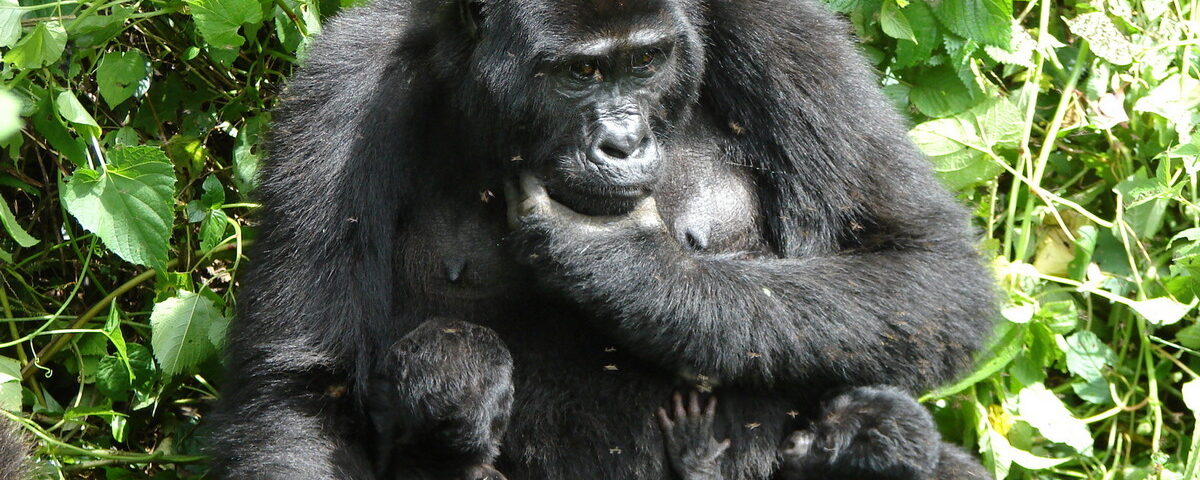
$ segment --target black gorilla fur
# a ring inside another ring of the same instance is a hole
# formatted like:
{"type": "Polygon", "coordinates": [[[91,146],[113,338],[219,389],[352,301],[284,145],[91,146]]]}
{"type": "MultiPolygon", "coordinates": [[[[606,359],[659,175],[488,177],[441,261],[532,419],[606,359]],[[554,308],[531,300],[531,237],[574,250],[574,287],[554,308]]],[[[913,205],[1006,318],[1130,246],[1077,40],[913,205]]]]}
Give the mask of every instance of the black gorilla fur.
{"type": "MultiPolygon", "coordinates": [[[[782,480],[984,480],[990,477],[977,461],[956,446],[942,442],[930,414],[906,393],[890,387],[856,387],[839,392],[822,405],[822,411],[811,425],[790,435],[782,451],[782,466],[774,478],[782,480]]],[[[693,393],[687,403],[677,394],[671,413],[661,409],[659,415],[669,457],[675,470],[683,480],[721,480],[720,457],[730,445],[730,441],[716,442],[712,428],[715,412],[715,397],[703,409],[697,395],[693,393]]]]}
{"type": "Polygon", "coordinates": [[[5,419],[0,419],[0,479],[17,480],[30,478],[31,473],[29,459],[30,445],[15,422],[5,419]]]}
{"type": "Polygon", "coordinates": [[[821,394],[835,387],[890,384],[911,392],[947,381],[962,370],[988,331],[994,308],[990,277],[976,254],[965,212],[936,181],[853,44],[846,25],[812,0],[381,0],[331,20],[281,100],[263,173],[261,232],[231,333],[227,377],[215,441],[216,475],[221,478],[384,478],[427,467],[429,476],[490,473],[494,423],[503,423],[505,402],[473,396],[469,392],[506,390],[502,354],[480,354],[477,364],[435,351],[409,360],[430,368],[422,383],[405,393],[395,345],[430,318],[451,318],[492,329],[511,353],[514,405],[494,466],[512,479],[663,479],[673,474],[652,412],[678,388],[699,385],[721,395],[711,428],[733,444],[721,457],[720,472],[730,479],[769,479],[778,469],[782,440],[817,414],[821,394]],[[450,427],[480,435],[437,447],[465,464],[451,468],[401,464],[407,438],[420,438],[429,414],[481,423],[450,427]],[[645,40],[661,43],[633,62],[632,90],[602,84],[625,63],[581,63],[562,52],[616,49],[645,40]],[[613,95],[628,95],[629,107],[617,105],[597,114],[577,107],[608,102],[613,95]],[[600,87],[581,97],[560,72],[600,87]],[[505,182],[520,172],[526,179],[505,198],[505,182]],[[430,398],[422,392],[443,392],[463,398],[430,398]],[[627,141],[614,150],[605,138],[627,141]]]}

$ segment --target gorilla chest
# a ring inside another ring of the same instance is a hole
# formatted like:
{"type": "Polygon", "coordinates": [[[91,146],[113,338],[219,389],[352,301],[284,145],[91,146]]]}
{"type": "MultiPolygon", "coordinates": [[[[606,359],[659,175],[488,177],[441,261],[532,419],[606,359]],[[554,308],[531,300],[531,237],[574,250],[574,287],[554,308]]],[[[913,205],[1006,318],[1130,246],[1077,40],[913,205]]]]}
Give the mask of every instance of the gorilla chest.
{"type": "Polygon", "coordinates": [[[419,216],[410,224],[401,226],[398,257],[401,288],[407,292],[399,298],[414,299],[414,305],[400,306],[409,309],[417,308],[428,309],[425,314],[463,316],[478,308],[489,308],[503,299],[511,297],[514,289],[526,283],[521,281],[527,274],[509,258],[502,243],[506,232],[502,200],[493,198],[485,190],[476,205],[465,205],[461,202],[434,204],[431,211],[419,216]]]}

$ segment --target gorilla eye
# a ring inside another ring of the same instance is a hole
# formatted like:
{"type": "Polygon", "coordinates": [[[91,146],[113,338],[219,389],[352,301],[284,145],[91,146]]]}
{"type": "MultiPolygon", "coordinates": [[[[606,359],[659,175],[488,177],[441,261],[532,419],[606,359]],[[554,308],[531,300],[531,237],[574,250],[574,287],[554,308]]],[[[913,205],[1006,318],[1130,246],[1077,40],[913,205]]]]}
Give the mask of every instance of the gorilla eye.
{"type": "Polygon", "coordinates": [[[581,81],[592,81],[596,79],[598,75],[598,69],[594,63],[590,62],[578,62],[570,66],[570,71],[573,77],[581,81]]]}
{"type": "Polygon", "coordinates": [[[661,50],[655,49],[647,50],[635,55],[631,60],[631,66],[635,73],[646,74],[653,72],[653,68],[656,62],[662,54],[661,50]]]}

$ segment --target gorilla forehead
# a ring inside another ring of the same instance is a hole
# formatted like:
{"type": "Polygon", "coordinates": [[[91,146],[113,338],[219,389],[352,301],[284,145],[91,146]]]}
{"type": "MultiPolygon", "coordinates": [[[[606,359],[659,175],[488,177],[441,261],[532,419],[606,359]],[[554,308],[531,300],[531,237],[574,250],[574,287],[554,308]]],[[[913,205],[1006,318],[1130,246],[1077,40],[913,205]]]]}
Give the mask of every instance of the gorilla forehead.
{"type": "Polygon", "coordinates": [[[488,15],[505,22],[512,22],[506,30],[513,33],[521,32],[533,51],[552,54],[575,53],[580,49],[596,50],[595,54],[603,54],[603,47],[620,48],[622,41],[628,40],[635,44],[660,39],[663,34],[675,34],[688,27],[687,12],[694,7],[692,0],[500,0],[490,5],[488,9],[502,15],[488,15]]]}

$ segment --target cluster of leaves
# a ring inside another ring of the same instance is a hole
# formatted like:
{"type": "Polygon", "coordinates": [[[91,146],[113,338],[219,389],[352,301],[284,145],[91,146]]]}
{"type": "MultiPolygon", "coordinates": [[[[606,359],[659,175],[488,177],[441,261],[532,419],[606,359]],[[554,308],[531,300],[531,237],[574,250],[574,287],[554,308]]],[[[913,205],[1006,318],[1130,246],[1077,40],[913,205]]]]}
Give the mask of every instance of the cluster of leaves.
{"type": "Polygon", "coordinates": [[[25,426],[39,444],[38,461],[47,478],[187,478],[203,473],[201,420],[218,393],[220,351],[232,311],[237,268],[253,228],[243,229],[258,162],[259,136],[269,121],[266,112],[324,17],[343,7],[338,1],[296,0],[0,0],[0,221],[7,233],[0,242],[0,302],[6,339],[0,346],[0,408],[25,426]]]}
{"type": "Polygon", "coordinates": [[[1159,0],[1080,0],[1072,2],[984,0],[831,0],[833,7],[848,14],[884,77],[885,91],[914,121],[911,137],[930,157],[943,181],[973,204],[1006,299],[995,342],[972,376],[927,395],[946,435],[976,447],[997,478],[1200,478],[1200,433],[1196,429],[1196,413],[1200,406],[1200,331],[1194,312],[1200,290],[1200,207],[1197,203],[1200,162],[1200,2],[1159,0]]]}
{"type": "MultiPolygon", "coordinates": [[[[1200,329],[1193,309],[1200,301],[1200,134],[1200,0],[1081,0],[1064,4],[1002,0],[827,0],[852,21],[892,100],[913,119],[912,137],[930,157],[942,179],[972,205],[1007,301],[994,343],[970,376],[925,396],[948,438],[976,448],[998,478],[1198,478],[1200,442],[1195,413],[1200,407],[1200,329]]],[[[216,395],[218,353],[232,309],[237,268],[254,229],[245,222],[269,106],[322,20],[344,6],[337,0],[0,0],[0,225],[0,309],[9,340],[0,344],[0,412],[23,424],[36,438],[44,475],[57,478],[190,478],[204,472],[196,430],[216,395]]]]}

